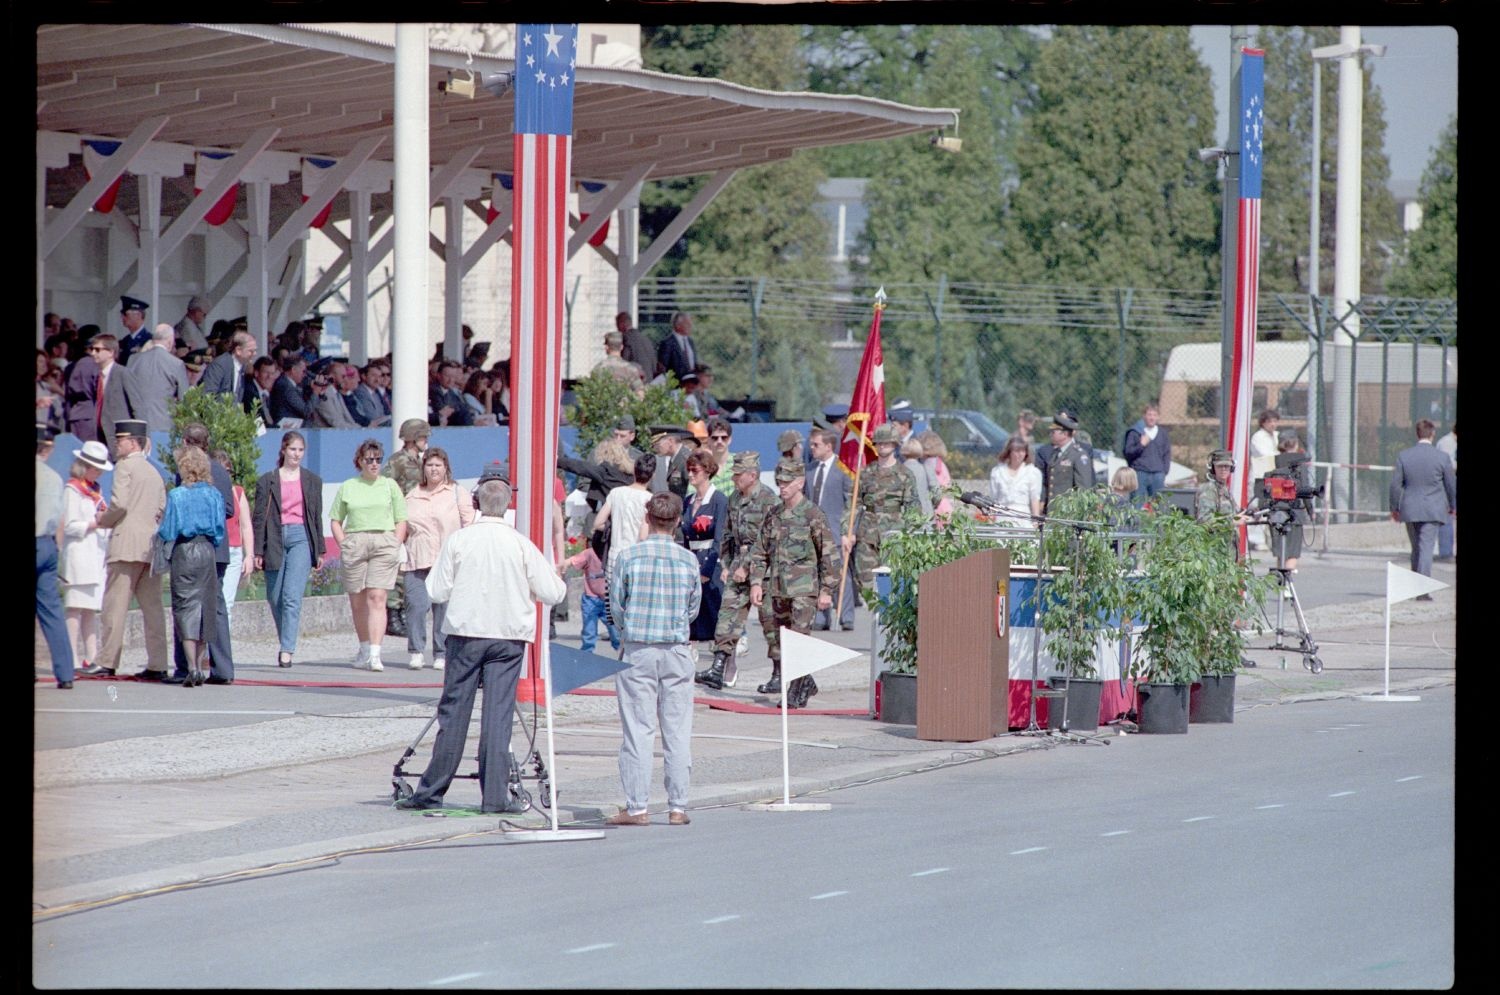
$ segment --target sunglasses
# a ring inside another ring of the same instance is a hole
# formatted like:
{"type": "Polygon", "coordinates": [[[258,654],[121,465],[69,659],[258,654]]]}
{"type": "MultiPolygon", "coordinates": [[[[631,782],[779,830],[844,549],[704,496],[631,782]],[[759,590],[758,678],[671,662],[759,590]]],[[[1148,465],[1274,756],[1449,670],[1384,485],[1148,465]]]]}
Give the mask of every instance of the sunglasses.
{"type": "Polygon", "coordinates": [[[722,441],[729,441],[731,437],[730,435],[718,434],[710,435],[711,440],[722,441]]]}
{"type": "Polygon", "coordinates": [[[362,462],[367,463],[375,463],[377,464],[381,462],[382,457],[377,455],[367,456],[362,458],[362,462]]]}

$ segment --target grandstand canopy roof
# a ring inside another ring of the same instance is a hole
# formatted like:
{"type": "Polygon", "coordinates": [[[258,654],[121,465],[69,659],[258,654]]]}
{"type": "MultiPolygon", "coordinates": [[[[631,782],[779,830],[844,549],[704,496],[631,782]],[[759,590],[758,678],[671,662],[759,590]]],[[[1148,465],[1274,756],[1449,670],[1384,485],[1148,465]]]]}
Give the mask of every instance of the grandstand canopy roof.
{"type": "MultiPolygon", "coordinates": [[[[105,25],[43,25],[37,32],[37,128],[101,138],[123,138],[139,121],[162,114],[169,118],[155,140],[206,149],[234,149],[252,129],[270,124],[281,127],[271,149],[338,158],[372,133],[387,136],[376,158],[390,159],[393,126],[394,46],[315,27],[247,24],[105,25]]],[[[613,182],[644,163],[653,163],[644,179],[660,179],[763,164],[788,157],[796,149],[902,136],[956,126],[958,111],[950,108],[922,108],[857,96],[763,91],[720,80],[681,77],[637,69],[578,66],[575,91],[573,174],[580,179],[613,182]]],[[[468,64],[468,54],[434,47],[429,56],[430,161],[438,165],[479,142],[485,149],[474,165],[502,172],[510,168],[514,100],[494,98],[482,89],[474,100],[440,92],[437,84],[468,64]]],[[[512,71],[512,60],[474,54],[471,68],[482,74],[512,71]]],[[[65,202],[67,190],[49,191],[48,203],[65,202]]]]}

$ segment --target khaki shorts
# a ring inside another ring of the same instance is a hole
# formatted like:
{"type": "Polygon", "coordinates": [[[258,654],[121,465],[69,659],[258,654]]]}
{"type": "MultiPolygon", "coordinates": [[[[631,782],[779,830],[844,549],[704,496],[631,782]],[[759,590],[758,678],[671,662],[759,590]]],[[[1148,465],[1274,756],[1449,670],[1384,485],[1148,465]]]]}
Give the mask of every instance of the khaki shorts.
{"type": "Polygon", "coordinates": [[[341,577],[346,593],[357,593],[368,588],[390,590],[394,588],[398,575],[400,546],[394,532],[346,532],[341,548],[341,577]]]}

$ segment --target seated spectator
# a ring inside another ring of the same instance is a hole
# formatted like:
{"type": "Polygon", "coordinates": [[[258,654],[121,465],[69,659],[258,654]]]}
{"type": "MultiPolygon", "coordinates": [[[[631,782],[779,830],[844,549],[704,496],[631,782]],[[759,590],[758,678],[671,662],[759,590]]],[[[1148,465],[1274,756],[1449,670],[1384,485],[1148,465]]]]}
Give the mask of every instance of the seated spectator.
{"type": "Polygon", "coordinates": [[[444,360],[437,365],[438,380],[429,390],[429,423],[435,426],[469,426],[475,423],[468,404],[464,401],[460,388],[462,368],[458,361],[444,360]]]}
{"type": "Polygon", "coordinates": [[[381,426],[390,424],[391,418],[388,402],[380,390],[384,370],[377,361],[371,361],[359,373],[360,381],[346,399],[351,405],[356,420],[367,426],[381,426]]]}
{"type": "Polygon", "coordinates": [[[342,371],[346,364],[341,361],[325,358],[312,365],[311,393],[309,398],[312,408],[311,425],[323,428],[359,428],[358,423],[354,419],[335,385],[342,377],[342,371]]]}
{"type": "Polygon", "coordinates": [[[252,376],[255,394],[259,401],[259,413],[269,427],[274,427],[276,423],[271,420],[270,409],[270,400],[272,387],[280,375],[279,364],[269,356],[260,356],[252,364],[252,376]]]}
{"type": "Polygon", "coordinates": [[[700,363],[694,370],[698,377],[698,398],[702,416],[706,418],[712,416],[723,414],[721,404],[711,391],[715,379],[711,367],[700,363]]]}
{"type": "Polygon", "coordinates": [[[36,370],[35,385],[36,419],[38,424],[45,424],[56,434],[63,433],[65,405],[60,375],[54,376],[55,371],[48,354],[39,348],[36,352],[36,370]]]}
{"type": "Polygon", "coordinates": [[[194,386],[201,380],[204,370],[209,360],[208,350],[200,349],[188,353],[181,361],[185,366],[188,379],[189,387],[194,386]]]}
{"type": "Polygon", "coordinates": [[[495,425],[497,421],[493,407],[495,398],[489,375],[481,371],[476,371],[470,375],[465,386],[463,397],[473,416],[473,423],[477,425],[495,425]]]}
{"type": "Polygon", "coordinates": [[[289,353],[280,361],[281,374],[270,389],[269,408],[269,422],[273,427],[278,426],[286,419],[296,419],[304,422],[311,418],[312,406],[302,385],[307,378],[307,361],[298,353],[289,353]]]}

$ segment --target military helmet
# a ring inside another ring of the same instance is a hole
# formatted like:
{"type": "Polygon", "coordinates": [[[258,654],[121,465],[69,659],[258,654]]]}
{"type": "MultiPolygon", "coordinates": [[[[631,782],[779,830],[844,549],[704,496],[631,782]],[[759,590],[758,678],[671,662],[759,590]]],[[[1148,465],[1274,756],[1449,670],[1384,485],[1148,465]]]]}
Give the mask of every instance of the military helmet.
{"type": "Polygon", "coordinates": [[[789,458],[785,458],[779,461],[775,469],[775,479],[778,484],[784,483],[801,478],[805,478],[805,473],[803,465],[797,461],[789,458]]]}
{"type": "Polygon", "coordinates": [[[877,427],[874,431],[871,437],[871,441],[876,444],[886,443],[891,444],[896,444],[900,441],[895,428],[892,424],[886,423],[877,427]]]}
{"type": "Polygon", "coordinates": [[[1210,455],[1208,461],[1208,469],[1211,474],[1218,465],[1226,465],[1233,469],[1235,465],[1235,460],[1232,454],[1228,450],[1220,449],[1216,449],[1210,455]]]}
{"type": "Polygon", "coordinates": [[[428,421],[418,418],[411,418],[404,421],[399,428],[399,437],[404,442],[410,442],[423,437],[431,437],[431,427],[428,421]]]}

